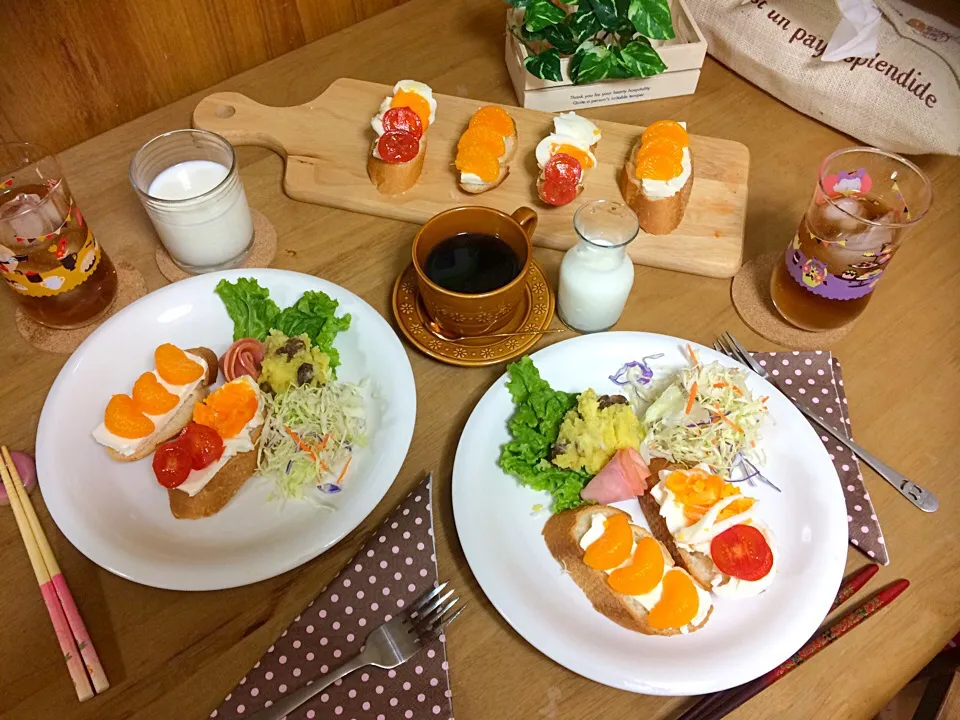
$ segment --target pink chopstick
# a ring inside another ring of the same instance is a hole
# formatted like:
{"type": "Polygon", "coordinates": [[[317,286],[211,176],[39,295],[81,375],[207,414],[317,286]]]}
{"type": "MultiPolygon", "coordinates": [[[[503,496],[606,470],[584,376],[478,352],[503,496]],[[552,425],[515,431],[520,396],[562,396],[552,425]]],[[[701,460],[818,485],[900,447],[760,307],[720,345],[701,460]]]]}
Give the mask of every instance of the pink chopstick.
{"type": "Polygon", "coordinates": [[[31,503],[7,448],[0,446],[0,475],[27,551],[79,700],[84,701],[109,688],[109,683],[69,589],[31,503]]]}

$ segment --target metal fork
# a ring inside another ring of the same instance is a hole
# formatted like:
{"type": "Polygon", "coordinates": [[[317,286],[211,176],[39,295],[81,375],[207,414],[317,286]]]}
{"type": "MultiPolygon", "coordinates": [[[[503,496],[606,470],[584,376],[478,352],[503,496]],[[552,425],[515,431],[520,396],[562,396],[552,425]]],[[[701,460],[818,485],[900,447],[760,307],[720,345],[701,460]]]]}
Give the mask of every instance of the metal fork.
{"type": "Polygon", "coordinates": [[[422,647],[438,637],[442,632],[464,609],[465,604],[451,612],[460,599],[459,596],[449,599],[454,593],[453,588],[441,595],[449,583],[444,582],[421,596],[404,612],[376,628],[369,634],[361,651],[335,670],[310,682],[305,686],[285,696],[270,706],[248,716],[248,720],[280,720],[337,681],[361,667],[372,665],[387,669],[395,668],[415,656],[422,647]]]}
{"type": "MultiPolygon", "coordinates": [[[[840,443],[851,451],[872,468],[915,506],[926,512],[934,512],[939,508],[939,502],[936,496],[894,470],[819,417],[808,408],[784,393],[800,411],[807,418],[832,436],[840,443]]],[[[718,351],[746,366],[772,384],[779,387],[776,381],[743,347],[730,332],[725,332],[714,344],[714,348],[718,351]]]]}

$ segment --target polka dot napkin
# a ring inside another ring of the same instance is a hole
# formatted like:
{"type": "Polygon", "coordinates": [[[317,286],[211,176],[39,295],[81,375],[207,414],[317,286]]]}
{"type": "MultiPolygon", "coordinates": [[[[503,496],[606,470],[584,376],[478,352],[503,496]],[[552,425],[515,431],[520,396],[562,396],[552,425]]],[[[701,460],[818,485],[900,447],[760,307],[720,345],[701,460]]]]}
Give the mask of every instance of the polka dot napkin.
{"type": "MultiPolygon", "coordinates": [[[[334,669],[359,652],[367,634],[436,584],[438,576],[432,522],[432,487],[429,475],[391,514],[362,549],[318,597],[292,623],[209,717],[228,720],[239,720],[334,669]]],[[[290,720],[334,719],[381,720],[438,718],[453,720],[444,635],[412,659],[392,671],[369,666],[350,674],[286,717],[290,720]]]]}
{"type": "MultiPolygon", "coordinates": [[[[848,437],[852,438],[840,363],[828,351],[800,352],[787,352],[753,353],[754,358],[772,375],[781,389],[788,395],[807,406],[848,437]]],[[[818,434],[835,466],[843,487],[847,508],[848,533],[851,544],[877,562],[886,565],[889,560],[882,531],[856,456],[817,426],[811,425],[818,434]]]]}

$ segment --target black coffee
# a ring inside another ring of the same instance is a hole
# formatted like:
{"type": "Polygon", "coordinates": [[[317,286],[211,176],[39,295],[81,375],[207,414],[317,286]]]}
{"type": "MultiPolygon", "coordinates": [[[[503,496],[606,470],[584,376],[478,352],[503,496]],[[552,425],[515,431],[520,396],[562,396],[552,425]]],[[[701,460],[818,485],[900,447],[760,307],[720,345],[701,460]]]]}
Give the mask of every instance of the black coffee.
{"type": "Polygon", "coordinates": [[[447,238],[434,247],[428,255],[424,267],[425,274],[437,285],[451,291],[466,294],[476,294],[488,292],[504,286],[518,276],[521,267],[519,259],[507,243],[498,237],[480,233],[461,233],[447,238]]]}

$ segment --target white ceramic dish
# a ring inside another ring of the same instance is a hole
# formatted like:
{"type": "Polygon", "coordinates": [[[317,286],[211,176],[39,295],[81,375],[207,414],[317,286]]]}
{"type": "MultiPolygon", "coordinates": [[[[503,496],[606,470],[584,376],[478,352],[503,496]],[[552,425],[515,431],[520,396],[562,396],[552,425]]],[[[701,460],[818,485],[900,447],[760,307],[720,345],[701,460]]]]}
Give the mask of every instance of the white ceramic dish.
{"type": "Polygon", "coordinates": [[[46,505],[59,528],[83,554],[106,569],[138,583],[176,590],[213,590],[249,584],[295,568],[327,550],[358,525],[373,510],[394,480],[407,453],[415,423],[416,395],[413,374],[403,346],[385,320],[363,300],[343,288],[313,276],[279,270],[247,269],[202,275],[169,285],[128,306],[98,328],[67,361],[49,392],[40,418],[37,440],[38,477],[46,505]],[[339,312],[352,314],[352,326],[335,340],[342,360],[338,379],[349,381],[367,380],[368,445],[357,452],[341,494],[318,496],[338,507],[332,514],[304,503],[268,501],[272,482],[254,477],[219,514],[202,520],[177,520],[170,513],[166,490],[155,481],[149,458],[133,463],[114,463],[90,433],[102,421],[104,406],[112,394],[129,392],[138,375],[153,367],[153,352],[160,343],[171,342],[183,348],[202,345],[222,354],[232,341],[233,324],[214,288],[221,278],[255,277],[281,308],[288,307],[307,290],[323,291],[340,302],[339,312]]]}
{"type": "MultiPolygon", "coordinates": [[[[704,629],[686,636],[662,637],[629,632],[595,611],[577,585],[563,573],[543,542],[541,531],[549,513],[550,496],[521,486],[497,466],[500,448],[510,438],[505,424],[515,408],[502,376],[479,401],[464,429],[456,454],[453,478],[453,506],[458,535],[470,567],[490,601],[518,633],[547,656],[580,675],[617,688],[645,694],[688,695],[717,691],[749,681],[780,664],[809,639],[825,616],[839,586],[847,553],[847,527],[844,500],[838,476],[816,433],[791,403],[767,382],[752,374],[748,381],[753,392],[769,396],[770,417],[764,427],[762,444],[768,458],[763,472],[783,490],[782,495],[761,484],[743,491],[760,499],[758,514],[771,526],[778,541],[778,575],[772,586],[759,597],[736,600],[715,599],[715,612],[704,629]],[[549,508],[535,513],[538,502],[549,508]]],[[[625,362],[662,352],[665,357],[650,363],[658,372],[683,365],[685,341],[661,335],[619,332],[582,336],[553,345],[531,356],[542,375],[555,389],[579,392],[591,386],[601,393],[617,391],[608,377],[625,362]]],[[[693,345],[702,361],[733,362],[706,347],[693,345]]],[[[637,501],[616,504],[646,526],[637,501]]]]}

